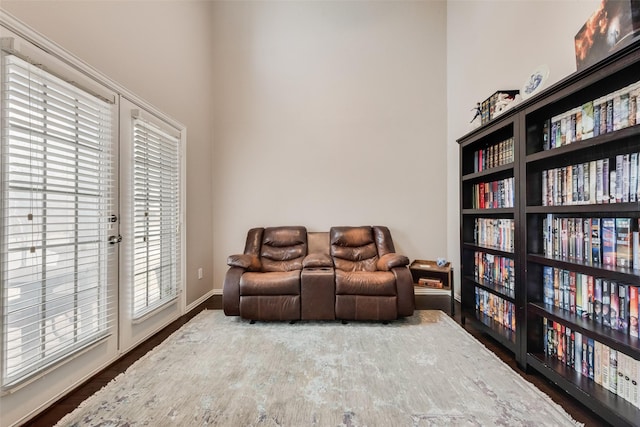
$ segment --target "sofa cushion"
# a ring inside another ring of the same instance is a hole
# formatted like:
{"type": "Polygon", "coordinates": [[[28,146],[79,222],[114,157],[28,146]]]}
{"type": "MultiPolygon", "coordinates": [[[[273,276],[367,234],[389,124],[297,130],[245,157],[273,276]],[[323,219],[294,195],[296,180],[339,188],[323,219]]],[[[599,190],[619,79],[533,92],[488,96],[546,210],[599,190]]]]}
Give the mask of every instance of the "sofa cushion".
{"type": "Polygon", "coordinates": [[[294,227],[275,227],[265,228],[263,235],[263,240],[260,252],[262,271],[267,272],[281,272],[298,270],[302,270],[302,260],[307,254],[307,236],[306,227],[296,226],[294,227]]]}
{"type": "Polygon", "coordinates": [[[378,250],[374,238],[373,232],[371,227],[364,226],[362,227],[332,227],[330,233],[331,255],[334,259],[334,264],[336,269],[347,271],[367,271],[372,272],[377,270],[378,250]]]}
{"type": "Polygon", "coordinates": [[[336,284],[336,294],[349,295],[396,296],[395,275],[391,272],[377,272],[349,271],[335,270],[336,284]]]}
{"type": "Polygon", "coordinates": [[[306,247],[302,244],[297,244],[299,245],[291,246],[280,247],[265,245],[262,246],[261,255],[262,258],[266,258],[273,261],[288,261],[303,257],[306,255],[306,247]]]}
{"type": "Polygon", "coordinates": [[[376,268],[378,259],[377,257],[361,261],[352,261],[339,258],[335,257],[334,260],[334,265],[337,270],[352,272],[360,271],[363,272],[374,272],[378,269],[376,268]]]}
{"type": "Polygon", "coordinates": [[[300,271],[289,271],[287,272],[269,272],[261,273],[247,272],[243,274],[240,280],[240,296],[255,295],[298,295],[300,292],[300,271]]]}
{"type": "Polygon", "coordinates": [[[263,245],[278,247],[292,246],[302,244],[306,244],[307,240],[307,236],[306,228],[301,226],[294,226],[292,227],[271,227],[265,228],[263,236],[263,245]]]}
{"type": "Polygon", "coordinates": [[[302,268],[303,255],[299,257],[291,260],[279,261],[270,259],[266,257],[262,257],[262,272],[288,272],[295,271],[299,272],[302,268]]]}
{"type": "Polygon", "coordinates": [[[367,226],[363,226],[359,227],[332,227],[330,233],[330,245],[354,247],[359,246],[364,246],[370,243],[375,243],[371,227],[367,226]]]}
{"type": "Polygon", "coordinates": [[[378,254],[376,246],[374,243],[370,243],[362,246],[349,247],[339,246],[331,246],[331,252],[332,256],[354,262],[367,260],[376,257],[376,259],[378,254]]]}

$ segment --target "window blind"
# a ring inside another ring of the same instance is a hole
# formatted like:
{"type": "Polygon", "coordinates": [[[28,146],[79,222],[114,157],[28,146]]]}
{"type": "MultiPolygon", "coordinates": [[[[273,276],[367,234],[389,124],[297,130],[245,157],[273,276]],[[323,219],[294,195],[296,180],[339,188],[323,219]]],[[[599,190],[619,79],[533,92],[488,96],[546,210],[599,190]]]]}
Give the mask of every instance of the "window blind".
{"type": "Polygon", "coordinates": [[[180,168],[179,139],[148,120],[139,117],[133,119],[133,191],[134,205],[132,210],[134,239],[133,258],[133,319],[138,318],[176,298],[177,292],[180,287],[180,210],[179,177],[180,168]]]}
{"type": "Polygon", "coordinates": [[[1,209],[2,233],[0,245],[0,289],[2,324],[2,386],[6,388],[25,379],[56,362],[104,337],[115,319],[115,307],[109,307],[107,280],[108,230],[114,192],[114,177],[112,171],[112,122],[113,106],[13,55],[4,54],[3,58],[1,107],[3,120],[0,149],[1,209]]]}

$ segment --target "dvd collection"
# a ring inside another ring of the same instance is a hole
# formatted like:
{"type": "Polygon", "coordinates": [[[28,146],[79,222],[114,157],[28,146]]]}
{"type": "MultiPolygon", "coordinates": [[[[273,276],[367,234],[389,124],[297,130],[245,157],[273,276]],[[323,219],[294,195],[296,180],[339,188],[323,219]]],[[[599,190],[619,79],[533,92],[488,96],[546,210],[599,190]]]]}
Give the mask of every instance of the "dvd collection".
{"type": "Polygon", "coordinates": [[[473,193],[472,208],[475,209],[510,208],[514,207],[514,181],[513,177],[512,177],[490,182],[483,182],[474,184],[472,190],[473,193]]]}
{"type": "Polygon", "coordinates": [[[516,329],[516,313],[514,304],[483,289],[475,287],[475,307],[477,311],[490,318],[494,321],[510,330],[515,331],[516,329]]]}
{"type": "Polygon", "coordinates": [[[496,107],[500,100],[508,100],[512,101],[516,98],[514,97],[519,94],[519,90],[500,90],[493,93],[490,97],[486,99],[482,102],[480,107],[481,117],[481,124],[483,125],[487,123],[499,115],[501,111],[496,111],[496,107]]]}
{"type": "Polygon", "coordinates": [[[623,203],[640,201],[640,153],[635,153],[617,155],[612,159],[606,158],[564,167],[556,168],[542,171],[542,206],[555,206],[587,204],[623,203]]]}
{"type": "Polygon", "coordinates": [[[635,125],[640,123],[640,110],[638,106],[638,98],[640,94],[640,81],[624,88],[579,106],[553,117],[545,122],[543,128],[543,150],[552,149],[635,125]]]}
{"type": "Polygon", "coordinates": [[[492,248],[509,252],[513,252],[514,248],[515,223],[513,219],[499,218],[475,218],[474,233],[474,244],[485,247],[492,248]]]}
{"type": "Polygon", "coordinates": [[[474,152],[474,172],[480,172],[482,171],[514,162],[514,138],[511,137],[496,144],[491,145],[484,149],[478,150],[474,152]]]}
{"type": "Polygon", "coordinates": [[[474,280],[479,283],[502,286],[512,292],[515,287],[515,276],[514,259],[476,251],[474,254],[474,280]]]}
{"type": "Polygon", "coordinates": [[[550,358],[555,358],[561,363],[632,404],[636,407],[640,407],[640,361],[620,351],[615,350],[604,344],[566,326],[543,317],[543,347],[545,355],[550,358]]]}
{"type": "Polygon", "coordinates": [[[565,259],[591,265],[602,265],[636,269],[640,269],[640,235],[638,231],[640,219],[624,218],[571,218],[557,217],[552,214],[547,214],[543,221],[543,253],[545,257],[565,259]]]}
{"type": "Polygon", "coordinates": [[[544,266],[543,271],[543,302],[611,329],[620,331],[626,335],[638,338],[638,315],[639,309],[638,290],[636,286],[566,270],[544,266]]]}

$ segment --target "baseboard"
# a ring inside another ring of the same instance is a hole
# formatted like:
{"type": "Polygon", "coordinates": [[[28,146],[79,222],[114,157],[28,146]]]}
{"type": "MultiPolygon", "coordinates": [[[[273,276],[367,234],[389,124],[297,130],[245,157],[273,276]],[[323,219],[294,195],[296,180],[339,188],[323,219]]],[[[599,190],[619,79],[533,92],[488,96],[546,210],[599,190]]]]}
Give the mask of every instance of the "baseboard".
{"type": "MultiPolygon", "coordinates": [[[[217,289],[213,289],[208,292],[190,304],[185,308],[185,312],[184,314],[188,313],[196,307],[208,299],[212,296],[216,294],[217,289]]],[[[221,289],[220,291],[219,289],[220,293],[221,295],[221,289]]]]}

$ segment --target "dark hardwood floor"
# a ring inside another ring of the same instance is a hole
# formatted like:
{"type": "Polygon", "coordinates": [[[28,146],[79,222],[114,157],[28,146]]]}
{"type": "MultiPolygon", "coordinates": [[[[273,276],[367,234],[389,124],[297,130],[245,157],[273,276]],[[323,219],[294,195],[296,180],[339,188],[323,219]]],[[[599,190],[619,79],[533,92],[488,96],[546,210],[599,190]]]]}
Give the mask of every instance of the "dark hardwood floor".
{"type": "MultiPolygon", "coordinates": [[[[100,389],[119,374],[123,372],[137,360],[160,343],[201,311],[205,309],[221,309],[221,296],[214,296],[152,337],[91,379],[77,388],[30,421],[24,426],[51,426],[57,423],[63,416],[72,411],[83,401],[100,389]]],[[[545,378],[535,372],[527,373],[518,368],[511,353],[490,337],[468,325],[464,328],[475,337],[520,375],[535,385],[559,404],[575,419],[588,427],[605,426],[609,425],[606,421],[593,414],[590,410],[574,399],[545,378]]],[[[450,308],[450,301],[448,296],[434,296],[418,295],[416,299],[417,309],[439,309],[449,314],[450,308]]],[[[454,318],[457,322],[461,323],[460,304],[456,302],[456,311],[454,318]]]]}

